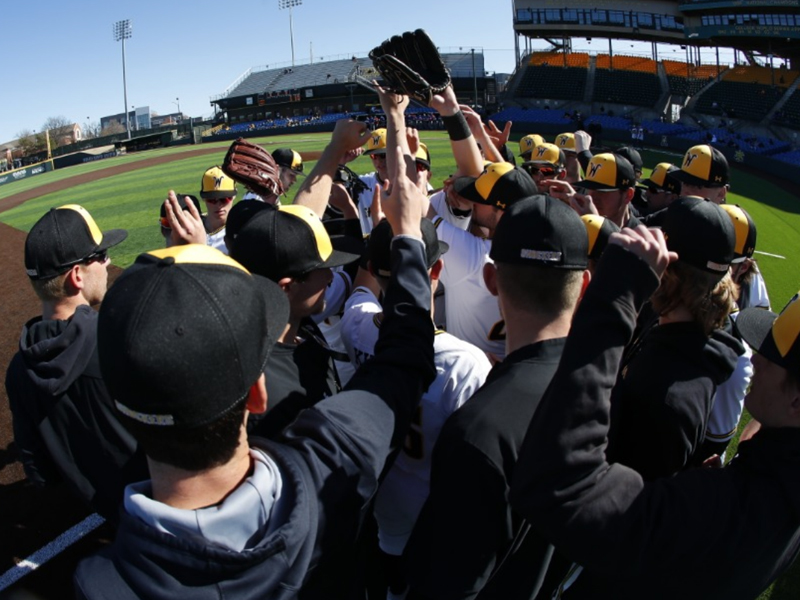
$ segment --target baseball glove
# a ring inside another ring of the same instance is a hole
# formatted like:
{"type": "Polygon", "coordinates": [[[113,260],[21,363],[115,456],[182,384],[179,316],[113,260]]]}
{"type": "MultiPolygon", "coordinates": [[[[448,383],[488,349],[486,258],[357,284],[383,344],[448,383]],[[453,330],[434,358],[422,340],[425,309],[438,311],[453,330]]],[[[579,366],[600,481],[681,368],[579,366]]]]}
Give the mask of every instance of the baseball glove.
{"type": "Polygon", "coordinates": [[[380,73],[384,81],[383,86],[393,92],[406,95],[428,105],[434,95],[442,92],[451,82],[451,77],[436,47],[424,30],[419,29],[413,32],[406,32],[399,36],[394,36],[370,52],[369,56],[375,67],[380,73]]]}
{"type": "Polygon", "coordinates": [[[261,196],[279,195],[283,193],[283,188],[280,178],[280,169],[271,154],[259,146],[249,142],[242,138],[239,138],[233,142],[228,150],[221,167],[223,172],[234,180],[244,185],[251,191],[261,196]]]}

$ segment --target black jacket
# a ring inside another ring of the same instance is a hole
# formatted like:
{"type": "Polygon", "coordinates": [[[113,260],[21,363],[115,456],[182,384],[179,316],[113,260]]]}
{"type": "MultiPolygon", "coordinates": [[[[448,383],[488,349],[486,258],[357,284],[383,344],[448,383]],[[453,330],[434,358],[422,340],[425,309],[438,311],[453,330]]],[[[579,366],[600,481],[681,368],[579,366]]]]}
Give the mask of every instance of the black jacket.
{"type": "Polygon", "coordinates": [[[251,548],[237,553],[198,539],[179,538],[158,531],[125,513],[116,540],[109,549],[80,563],[75,579],[77,595],[83,598],[238,598],[271,599],[340,597],[354,570],[353,561],[359,526],[375,491],[388,454],[402,442],[421,394],[436,376],[433,359],[433,326],[430,316],[430,283],[425,264],[424,245],[401,237],[393,242],[393,278],[384,303],[384,319],[374,357],[359,369],[344,391],[303,411],[277,442],[255,439],[252,444],[266,451],[278,465],[284,493],[293,499],[287,514],[270,514],[270,531],[251,548]]]}
{"type": "Polygon", "coordinates": [[[609,246],[578,309],[560,365],[526,435],[512,483],[511,502],[556,547],[587,570],[562,596],[568,598],[738,599],[752,600],[792,563],[800,547],[800,429],[764,429],[750,441],[742,443],[738,454],[725,469],[694,469],[646,483],[635,470],[606,461],[605,450],[609,418],[609,395],[615,382],[622,351],[635,325],[636,313],[658,284],[657,278],[643,261],[617,246],[609,246]]]}
{"type": "Polygon", "coordinates": [[[508,494],[518,453],[531,419],[558,365],[566,338],[557,338],[525,346],[513,352],[492,369],[485,383],[470,400],[451,415],[444,425],[433,451],[430,494],[416,523],[404,554],[411,591],[409,599],[427,598],[441,600],[476,598],[506,600],[530,598],[535,579],[533,572],[547,551],[547,542],[535,534],[527,536],[521,546],[509,554],[513,542],[523,525],[523,519],[509,508],[508,494]]]}
{"type": "Polygon", "coordinates": [[[78,306],[70,320],[43,320],[39,317],[32,319],[23,328],[18,351],[8,367],[5,384],[13,419],[14,438],[28,479],[41,486],[64,480],[74,492],[107,518],[115,519],[124,486],[128,483],[146,478],[147,470],[143,455],[136,453],[136,443],[117,420],[112,403],[100,374],[96,345],[97,313],[88,306],[78,306]]]}
{"type": "Polygon", "coordinates": [[[646,479],[669,476],[696,462],[705,437],[706,428],[717,386],[729,378],[734,371],[738,357],[744,350],[740,342],[726,331],[716,330],[708,337],[696,323],[680,322],[654,326],[645,332],[627,364],[623,365],[611,397],[611,426],[609,436],[608,458],[610,462],[619,462],[635,469],[646,479]]]}
{"type": "Polygon", "coordinates": [[[268,411],[260,415],[251,415],[248,421],[248,434],[274,440],[288,425],[292,423],[301,411],[312,406],[318,402],[337,393],[341,388],[332,353],[319,329],[311,319],[303,319],[298,335],[305,340],[297,346],[276,342],[268,359],[265,369],[268,398],[268,411]]]}

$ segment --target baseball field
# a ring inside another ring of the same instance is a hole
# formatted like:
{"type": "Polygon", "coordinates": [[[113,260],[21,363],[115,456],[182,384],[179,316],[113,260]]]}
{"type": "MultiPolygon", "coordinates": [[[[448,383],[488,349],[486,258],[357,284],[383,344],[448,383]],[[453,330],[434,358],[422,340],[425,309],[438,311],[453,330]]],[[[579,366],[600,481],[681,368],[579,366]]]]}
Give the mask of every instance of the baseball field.
{"type": "MultiPolygon", "coordinates": [[[[0,252],[7,257],[6,267],[0,273],[0,294],[5,317],[0,324],[0,370],[3,374],[17,347],[19,332],[24,322],[39,313],[39,306],[24,273],[23,246],[26,232],[48,208],[70,203],[82,204],[94,217],[101,229],[124,228],[130,233],[127,241],[112,250],[112,278],[132,262],[140,252],[164,246],[158,226],[158,210],[169,188],[181,193],[197,194],[204,169],[222,162],[228,142],[156,150],[108,159],[39,175],[0,187],[0,252]]],[[[15,452],[8,404],[3,387],[0,391],[0,589],[0,598],[57,598],[70,597],[72,569],[80,556],[108,542],[109,530],[91,520],[83,521],[90,515],[59,487],[44,493],[27,484],[15,452]]],[[[800,189],[792,184],[769,180],[739,165],[734,165],[728,202],[740,205],[750,213],[758,227],[757,260],[767,284],[774,311],[779,310],[800,288],[800,189]]],[[[307,173],[328,139],[328,133],[255,138],[270,151],[277,147],[291,147],[304,155],[307,173]]],[[[434,188],[456,169],[444,132],[420,132],[432,155],[434,188]]],[[[759,598],[777,600],[800,597],[800,565],[796,567],[759,598]]],[[[644,165],[651,166],[663,161],[680,162],[679,155],[644,151],[644,165]]],[[[372,170],[371,159],[362,156],[348,166],[361,174],[372,170]]]]}

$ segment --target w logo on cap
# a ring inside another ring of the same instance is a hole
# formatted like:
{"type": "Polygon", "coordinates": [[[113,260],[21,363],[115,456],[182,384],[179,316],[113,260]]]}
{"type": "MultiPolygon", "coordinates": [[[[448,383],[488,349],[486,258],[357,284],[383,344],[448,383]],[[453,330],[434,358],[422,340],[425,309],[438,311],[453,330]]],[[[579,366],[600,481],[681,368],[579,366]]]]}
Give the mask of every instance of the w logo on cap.
{"type": "Polygon", "coordinates": [[[219,189],[222,185],[222,182],[224,178],[224,176],[220,176],[218,177],[214,177],[214,183],[215,189],[219,189]]]}
{"type": "Polygon", "coordinates": [[[537,156],[541,158],[544,154],[546,152],[546,148],[544,147],[539,147],[537,150],[537,156]]]}
{"type": "Polygon", "coordinates": [[[526,138],[524,141],[526,147],[531,148],[532,148],[533,144],[533,139],[529,138],[526,138]]]}
{"type": "Polygon", "coordinates": [[[560,145],[562,146],[566,146],[568,142],[568,136],[561,136],[560,139],[560,145]]]}
{"type": "Polygon", "coordinates": [[[372,136],[372,141],[373,145],[378,146],[381,140],[381,135],[379,134],[372,136]]]}
{"type": "Polygon", "coordinates": [[[683,167],[688,168],[690,168],[692,163],[698,158],[698,154],[692,153],[691,154],[687,153],[684,160],[684,164],[683,167]]]}
{"type": "Polygon", "coordinates": [[[603,163],[594,163],[590,164],[589,169],[588,178],[594,178],[597,174],[598,171],[603,167],[603,163]]]}

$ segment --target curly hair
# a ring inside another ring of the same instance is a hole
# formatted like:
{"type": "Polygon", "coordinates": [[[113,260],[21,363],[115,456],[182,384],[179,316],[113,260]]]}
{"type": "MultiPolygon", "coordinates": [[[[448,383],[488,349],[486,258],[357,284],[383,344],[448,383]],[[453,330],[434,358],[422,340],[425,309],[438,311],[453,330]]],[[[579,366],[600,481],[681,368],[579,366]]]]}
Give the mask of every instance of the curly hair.
{"type": "Polygon", "coordinates": [[[723,326],[726,319],[733,309],[737,294],[736,287],[728,272],[721,278],[716,274],[709,273],[679,261],[670,265],[665,272],[660,285],[651,298],[653,308],[660,316],[684,306],[690,312],[693,321],[700,325],[706,335],[723,326]]]}

